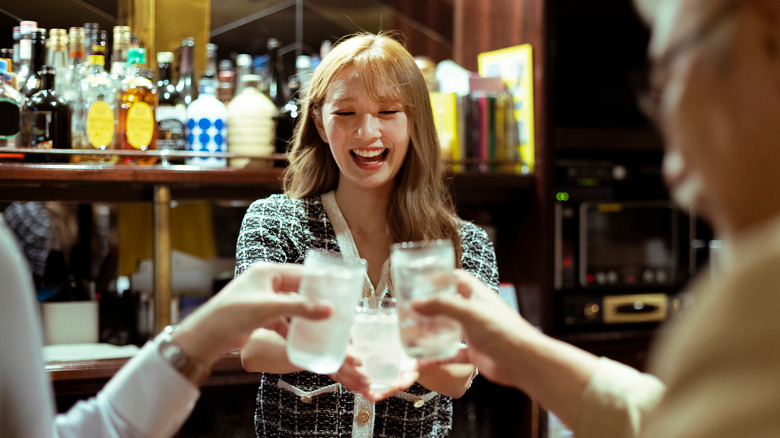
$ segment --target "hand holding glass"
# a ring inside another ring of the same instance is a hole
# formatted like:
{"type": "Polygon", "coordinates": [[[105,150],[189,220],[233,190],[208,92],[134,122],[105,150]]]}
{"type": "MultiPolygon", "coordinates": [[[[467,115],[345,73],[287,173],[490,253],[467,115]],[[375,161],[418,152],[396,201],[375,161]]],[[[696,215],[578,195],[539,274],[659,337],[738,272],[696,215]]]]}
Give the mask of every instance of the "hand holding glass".
{"type": "Polygon", "coordinates": [[[412,310],[412,301],[417,300],[428,299],[438,294],[456,294],[456,287],[454,278],[455,256],[451,241],[438,240],[433,241],[397,243],[391,247],[391,261],[392,277],[397,299],[401,339],[408,356],[418,359],[436,360],[449,358],[455,356],[460,348],[462,333],[462,327],[458,321],[444,316],[423,316],[412,310]]]}
{"type": "Polygon", "coordinates": [[[304,263],[304,275],[300,283],[299,294],[314,300],[323,300],[331,302],[333,306],[333,312],[328,319],[314,321],[298,317],[292,318],[287,341],[287,355],[292,364],[318,374],[328,374],[338,371],[344,362],[356,305],[361,295],[363,285],[366,279],[366,266],[364,261],[356,262],[349,262],[338,255],[318,250],[309,250],[304,263]]]}

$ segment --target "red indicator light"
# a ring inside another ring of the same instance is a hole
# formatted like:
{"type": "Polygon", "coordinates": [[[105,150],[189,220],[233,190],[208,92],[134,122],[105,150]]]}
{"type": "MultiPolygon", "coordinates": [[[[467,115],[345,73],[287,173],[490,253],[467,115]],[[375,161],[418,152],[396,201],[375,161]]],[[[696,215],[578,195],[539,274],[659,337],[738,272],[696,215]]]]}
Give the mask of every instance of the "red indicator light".
{"type": "Polygon", "coordinates": [[[572,265],[572,261],[571,258],[564,258],[563,261],[563,266],[568,267],[572,265]]]}
{"type": "Polygon", "coordinates": [[[589,283],[592,283],[594,280],[594,276],[592,274],[588,274],[586,277],[586,281],[589,283]]]}

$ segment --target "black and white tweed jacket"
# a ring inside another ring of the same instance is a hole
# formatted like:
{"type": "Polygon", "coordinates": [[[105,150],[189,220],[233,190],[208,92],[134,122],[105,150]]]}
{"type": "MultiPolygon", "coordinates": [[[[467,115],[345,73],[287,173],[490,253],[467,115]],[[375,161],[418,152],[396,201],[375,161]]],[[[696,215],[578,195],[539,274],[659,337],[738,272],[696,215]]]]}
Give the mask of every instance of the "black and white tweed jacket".
{"type": "MultiPolygon", "coordinates": [[[[352,437],[357,401],[355,395],[325,376],[307,372],[299,372],[283,375],[263,373],[258,391],[255,424],[257,437],[352,437]]],[[[236,276],[256,261],[303,263],[306,252],[311,248],[323,249],[340,252],[336,234],[319,195],[303,199],[291,199],[284,195],[274,195],[254,202],[245,213],[237,245],[236,276]]],[[[406,391],[374,405],[373,437],[446,437],[452,426],[452,398],[430,391],[417,383],[406,391]]],[[[472,273],[494,290],[498,290],[498,274],[493,246],[484,230],[471,223],[462,221],[459,230],[463,248],[462,268],[472,273]]]]}

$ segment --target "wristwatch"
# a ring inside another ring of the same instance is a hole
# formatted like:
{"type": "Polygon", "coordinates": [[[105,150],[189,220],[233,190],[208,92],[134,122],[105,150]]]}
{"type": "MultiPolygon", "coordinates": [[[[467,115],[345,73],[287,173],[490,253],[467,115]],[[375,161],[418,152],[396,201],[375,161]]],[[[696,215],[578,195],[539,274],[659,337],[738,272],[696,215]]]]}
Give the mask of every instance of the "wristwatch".
{"type": "Polygon", "coordinates": [[[200,386],[210,375],[210,369],[201,363],[189,357],[183,349],[173,341],[172,335],[178,330],[178,325],[169,325],[156,337],[157,349],[162,358],[192,383],[196,386],[200,386]]]}

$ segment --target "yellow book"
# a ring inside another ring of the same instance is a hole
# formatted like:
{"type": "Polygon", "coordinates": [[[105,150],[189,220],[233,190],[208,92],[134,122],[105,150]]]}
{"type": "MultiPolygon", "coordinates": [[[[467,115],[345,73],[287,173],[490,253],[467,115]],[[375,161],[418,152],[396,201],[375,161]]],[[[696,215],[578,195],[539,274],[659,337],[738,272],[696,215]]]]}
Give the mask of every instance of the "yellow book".
{"type": "Polygon", "coordinates": [[[524,172],[532,172],[534,167],[534,134],[533,71],[532,48],[530,44],[525,44],[478,54],[478,67],[479,75],[483,77],[499,77],[503,79],[513,97],[514,105],[514,113],[519,139],[518,153],[523,163],[517,170],[524,172]]]}
{"type": "Polygon", "coordinates": [[[441,149],[442,159],[453,161],[453,171],[459,171],[461,166],[457,162],[462,159],[457,126],[457,99],[455,93],[449,93],[431,92],[430,97],[433,111],[434,121],[441,149]]]}

